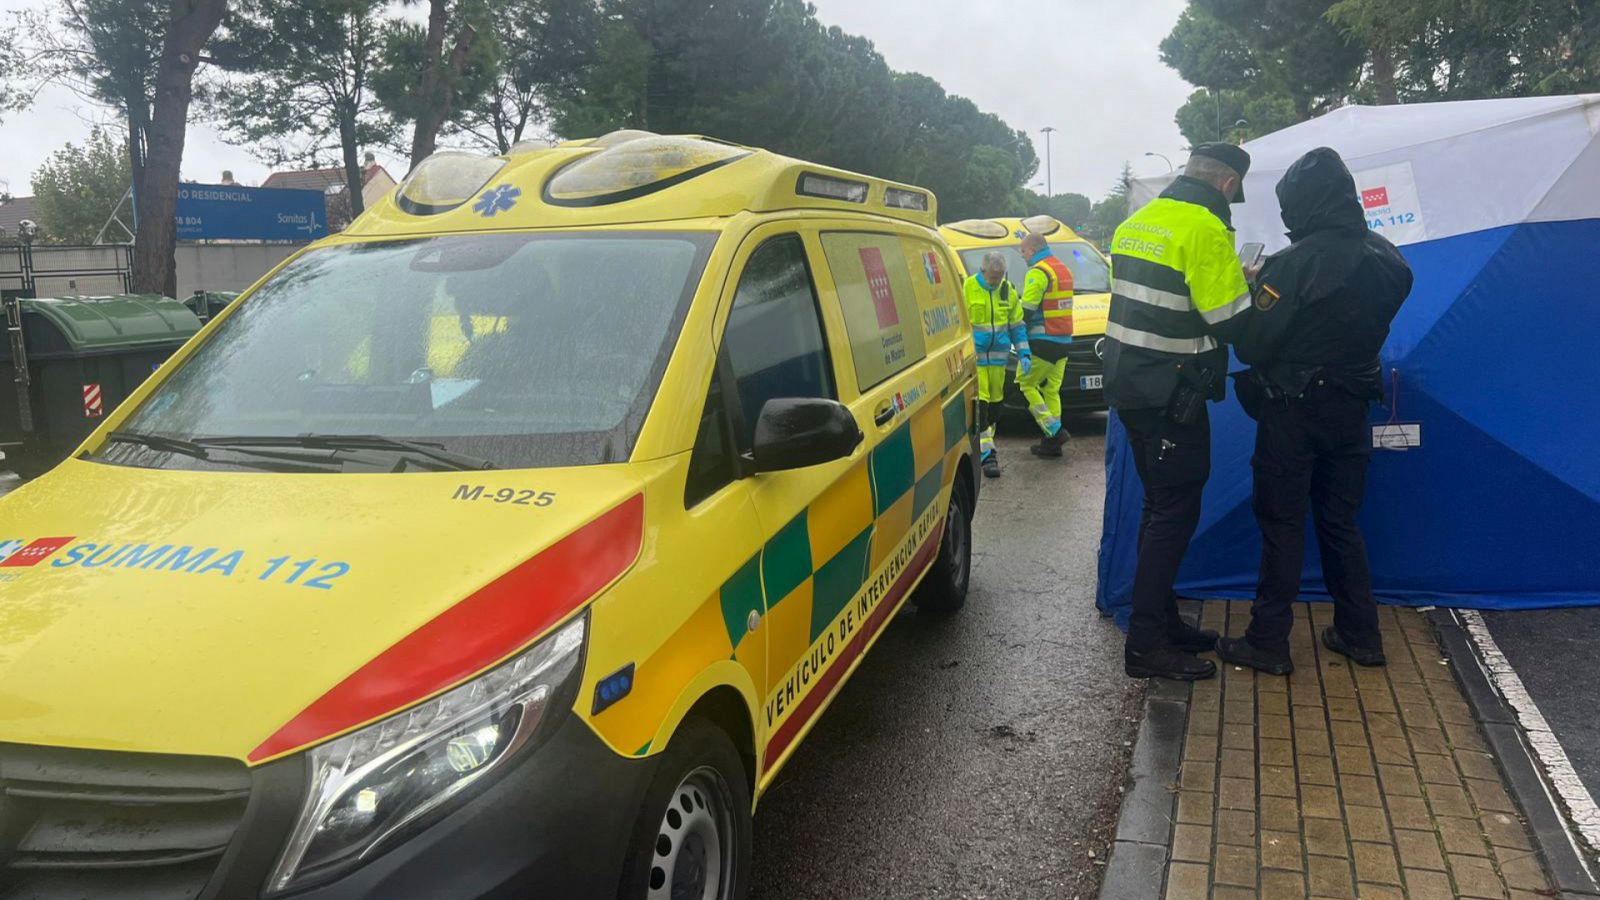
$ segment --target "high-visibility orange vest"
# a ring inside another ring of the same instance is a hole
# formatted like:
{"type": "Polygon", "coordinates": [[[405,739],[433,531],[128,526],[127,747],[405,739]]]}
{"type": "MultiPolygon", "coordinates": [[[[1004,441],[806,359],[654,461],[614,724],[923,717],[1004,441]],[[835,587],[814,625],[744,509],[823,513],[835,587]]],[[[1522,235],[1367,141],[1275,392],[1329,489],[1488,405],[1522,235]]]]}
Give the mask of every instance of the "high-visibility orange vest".
{"type": "Polygon", "coordinates": [[[1031,267],[1042,271],[1048,279],[1048,285],[1041,301],[1041,320],[1030,327],[1030,337],[1069,338],[1073,335],[1072,315],[1074,291],[1071,271],[1060,259],[1052,255],[1047,255],[1031,267]]]}

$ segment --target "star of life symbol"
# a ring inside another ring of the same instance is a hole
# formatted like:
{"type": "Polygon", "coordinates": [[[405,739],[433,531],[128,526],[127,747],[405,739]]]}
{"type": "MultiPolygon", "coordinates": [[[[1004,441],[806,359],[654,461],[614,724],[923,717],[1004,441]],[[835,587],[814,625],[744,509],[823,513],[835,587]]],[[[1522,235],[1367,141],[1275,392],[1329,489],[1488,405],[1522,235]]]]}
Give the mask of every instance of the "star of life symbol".
{"type": "Polygon", "coordinates": [[[509,184],[502,184],[487,191],[473,206],[474,211],[486,218],[492,217],[500,212],[508,210],[515,206],[521,193],[520,189],[509,184]]]}

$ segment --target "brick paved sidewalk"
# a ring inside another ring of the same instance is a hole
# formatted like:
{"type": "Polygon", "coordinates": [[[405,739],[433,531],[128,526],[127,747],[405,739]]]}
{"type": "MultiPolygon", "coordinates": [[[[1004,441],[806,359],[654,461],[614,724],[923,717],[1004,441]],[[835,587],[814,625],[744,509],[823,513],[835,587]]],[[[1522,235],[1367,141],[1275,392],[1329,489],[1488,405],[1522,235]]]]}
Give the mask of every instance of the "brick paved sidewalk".
{"type": "MultiPolygon", "coordinates": [[[[1510,898],[1516,900],[1553,896],[1543,867],[1460,690],[1425,620],[1416,611],[1384,607],[1380,611],[1389,666],[1376,669],[1357,668],[1313,639],[1331,622],[1332,606],[1300,603],[1291,651],[1298,670],[1288,678],[1266,676],[1220,663],[1221,677],[1194,685],[1184,743],[1176,820],[1164,894],[1170,900],[1197,898],[1510,898]]],[[[1239,636],[1248,624],[1249,604],[1209,602],[1202,605],[1202,625],[1239,636]]]]}

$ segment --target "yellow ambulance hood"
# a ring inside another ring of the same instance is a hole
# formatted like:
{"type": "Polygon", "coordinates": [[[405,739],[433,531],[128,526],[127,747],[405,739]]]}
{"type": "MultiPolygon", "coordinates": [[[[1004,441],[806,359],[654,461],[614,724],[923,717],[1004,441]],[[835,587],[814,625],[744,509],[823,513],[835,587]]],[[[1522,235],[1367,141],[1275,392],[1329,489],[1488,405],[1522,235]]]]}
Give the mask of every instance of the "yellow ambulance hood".
{"type": "Polygon", "coordinates": [[[259,761],[327,736],[327,714],[285,739],[285,724],[304,721],[307,710],[388,654],[388,683],[333,714],[358,715],[343,731],[439,690],[424,679],[481,670],[538,637],[515,628],[547,630],[634,562],[642,528],[639,478],[626,466],[480,472],[296,475],[135,469],[75,460],[0,501],[0,703],[0,741],[102,749],[216,755],[259,761]],[[587,582],[570,557],[610,544],[614,564],[599,583],[587,582]],[[565,609],[544,609],[557,594],[572,598],[565,609]],[[394,660],[395,648],[406,648],[411,658],[394,660]]]}

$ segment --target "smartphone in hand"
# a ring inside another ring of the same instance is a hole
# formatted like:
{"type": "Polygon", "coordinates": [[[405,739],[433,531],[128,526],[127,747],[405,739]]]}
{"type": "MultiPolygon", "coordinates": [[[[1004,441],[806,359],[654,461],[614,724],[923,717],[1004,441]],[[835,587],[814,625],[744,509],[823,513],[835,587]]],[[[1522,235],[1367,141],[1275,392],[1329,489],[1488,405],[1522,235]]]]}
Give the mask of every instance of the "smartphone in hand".
{"type": "Polygon", "coordinates": [[[1242,245],[1239,252],[1241,263],[1246,270],[1253,270],[1260,265],[1264,252],[1264,244],[1260,242],[1250,242],[1242,245]]]}

